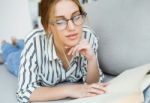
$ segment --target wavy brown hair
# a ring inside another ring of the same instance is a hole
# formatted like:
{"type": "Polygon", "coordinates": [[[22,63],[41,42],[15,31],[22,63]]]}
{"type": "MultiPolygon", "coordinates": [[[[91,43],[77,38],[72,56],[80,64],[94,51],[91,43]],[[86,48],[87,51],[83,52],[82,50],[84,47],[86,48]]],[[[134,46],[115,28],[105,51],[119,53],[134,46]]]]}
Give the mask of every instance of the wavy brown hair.
{"type": "MultiPolygon", "coordinates": [[[[48,32],[49,19],[50,17],[54,17],[55,11],[54,13],[55,6],[58,1],[61,1],[59,0],[41,0],[39,10],[41,18],[41,22],[46,32],[48,32]]],[[[82,14],[84,11],[79,1],[80,0],[72,0],[79,8],[79,9],[82,14]]]]}

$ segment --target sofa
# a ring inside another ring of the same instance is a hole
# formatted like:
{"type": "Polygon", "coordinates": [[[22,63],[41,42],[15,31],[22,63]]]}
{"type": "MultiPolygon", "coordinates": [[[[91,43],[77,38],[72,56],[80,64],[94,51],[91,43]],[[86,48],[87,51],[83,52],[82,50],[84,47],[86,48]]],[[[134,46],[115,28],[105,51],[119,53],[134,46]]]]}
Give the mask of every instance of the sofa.
{"type": "MultiPolygon", "coordinates": [[[[144,64],[150,63],[150,8],[149,3],[150,5],[150,0],[99,0],[91,2],[90,2],[86,4],[82,4],[87,12],[88,16],[86,24],[90,26],[95,32],[99,42],[98,53],[98,55],[100,67],[103,71],[105,75],[105,77],[104,81],[108,81],[112,78],[118,75],[124,71],[144,64]]],[[[17,101],[15,95],[15,94],[17,87],[17,78],[15,77],[7,71],[7,67],[3,64],[0,64],[0,83],[1,81],[0,92],[1,90],[0,97],[1,97],[0,102],[5,103],[16,103],[17,101]]],[[[49,103],[62,103],[68,101],[68,99],[64,99],[66,100],[52,101],[47,102],[49,103]]]]}

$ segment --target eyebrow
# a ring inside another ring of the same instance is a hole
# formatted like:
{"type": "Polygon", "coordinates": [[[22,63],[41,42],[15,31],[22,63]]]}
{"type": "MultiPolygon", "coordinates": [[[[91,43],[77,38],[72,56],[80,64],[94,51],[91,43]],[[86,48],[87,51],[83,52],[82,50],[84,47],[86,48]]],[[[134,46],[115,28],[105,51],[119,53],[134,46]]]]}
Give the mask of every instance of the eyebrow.
{"type": "MultiPolygon", "coordinates": [[[[64,16],[55,16],[55,18],[59,19],[60,18],[67,18],[64,16]]],[[[71,16],[77,13],[80,13],[79,9],[78,11],[73,12],[71,15],[71,16]]]]}

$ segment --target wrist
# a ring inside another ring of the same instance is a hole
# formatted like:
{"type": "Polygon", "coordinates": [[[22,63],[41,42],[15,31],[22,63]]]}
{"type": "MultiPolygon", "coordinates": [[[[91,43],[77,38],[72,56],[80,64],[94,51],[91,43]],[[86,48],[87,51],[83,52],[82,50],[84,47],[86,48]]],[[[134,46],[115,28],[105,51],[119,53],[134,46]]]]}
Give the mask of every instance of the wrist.
{"type": "Polygon", "coordinates": [[[78,98],[77,94],[76,93],[78,89],[79,91],[79,87],[82,85],[78,84],[71,84],[73,85],[68,85],[67,89],[66,87],[67,92],[65,93],[67,93],[67,97],[74,98],[78,98]]]}
{"type": "Polygon", "coordinates": [[[66,91],[67,98],[68,97],[72,97],[73,96],[73,92],[75,88],[75,86],[73,85],[67,85],[67,87],[65,87],[66,91]]]}
{"type": "Polygon", "coordinates": [[[96,60],[96,56],[94,54],[87,57],[88,62],[89,61],[95,61],[96,60]]]}

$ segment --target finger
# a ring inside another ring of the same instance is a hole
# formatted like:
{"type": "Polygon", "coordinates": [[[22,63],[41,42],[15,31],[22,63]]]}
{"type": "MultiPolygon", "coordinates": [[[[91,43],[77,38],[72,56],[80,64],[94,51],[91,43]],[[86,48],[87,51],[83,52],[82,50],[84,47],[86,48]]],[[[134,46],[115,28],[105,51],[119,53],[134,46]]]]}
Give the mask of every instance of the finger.
{"type": "Polygon", "coordinates": [[[105,92],[106,91],[106,87],[103,86],[96,83],[95,83],[91,85],[91,87],[105,92]]]}
{"type": "Polygon", "coordinates": [[[82,39],[79,43],[80,44],[87,44],[88,43],[86,39],[82,39]]]}
{"type": "Polygon", "coordinates": [[[98,95],[104,94],[105,92],[105,91],[98,89],[94,88],[90,88],[88,92],[91,93],[98,95]]]}
{"type": "Polygon", "coordinates": [[[88,45],[87,41],[84,39],[80,41],[79,44],[73,47],[73,49],[71,49],[71,51],[69,51],[68,55],[71,55],[71,54],[74,55],[75,53],[79,52],[79,49],[78,48],[80,48],[80,50],[85,48],[86,49],[85,47],[87,47],[86,45],[88,45]],[[84,47],[84,48],[83,48],[84,47]]]}
{"type": "Polygon", "coordinates": [[[73,47],[69,50],[68,55],[74,55],[77,51],[78,53],[78,48],[82,45],[77,44],[79,45],[77,45],[74,47],[73,47]]]}
{"type": "Polygon", "coordinates": [[[91,47],[89,43],[88,43],[86,39],[85,39],[78,44],[84,47],[89,48],[91,47]]]}
{"type": "Polygon", "coordinates": [[[109,85],[109,83],[108,82],[102,83],[99,82],[98,84],[104,86],[105,87],[109,85]]]}
{"type": "Polygon", "coordinates": [[[67,49],[71,47],[65,46],[65,49],[67,49]]]}
{"type": "Polygon", "coordinates": [[[86,54],[86,49],[88,48],[84,47],[79,47],[77,51],[78,52],[85,56],[86,54]]]}
{"type": "Polygon", "coordinates": [[[87,97],[91,97],[96,96],[96,94],[88,92],[86,96],[87,97]]]}
{"type": "Polygon", "coordinates": [[[87,45],[80,45],[77,50],[78,52],[84,50],[88,50],[89,48],[89,46],[87,45]]]}
{"type": "Polygon", "coordinates": [[[81,45],[76,45],[73,50],[72,53],[73,56],[77,51],[80,46],[81,45]]]}
{"type": "Polygon", "coordinates": [[[67,54],[70,55],[71,55],[74,49],[74,47],[72,47],[67,54]]]}

